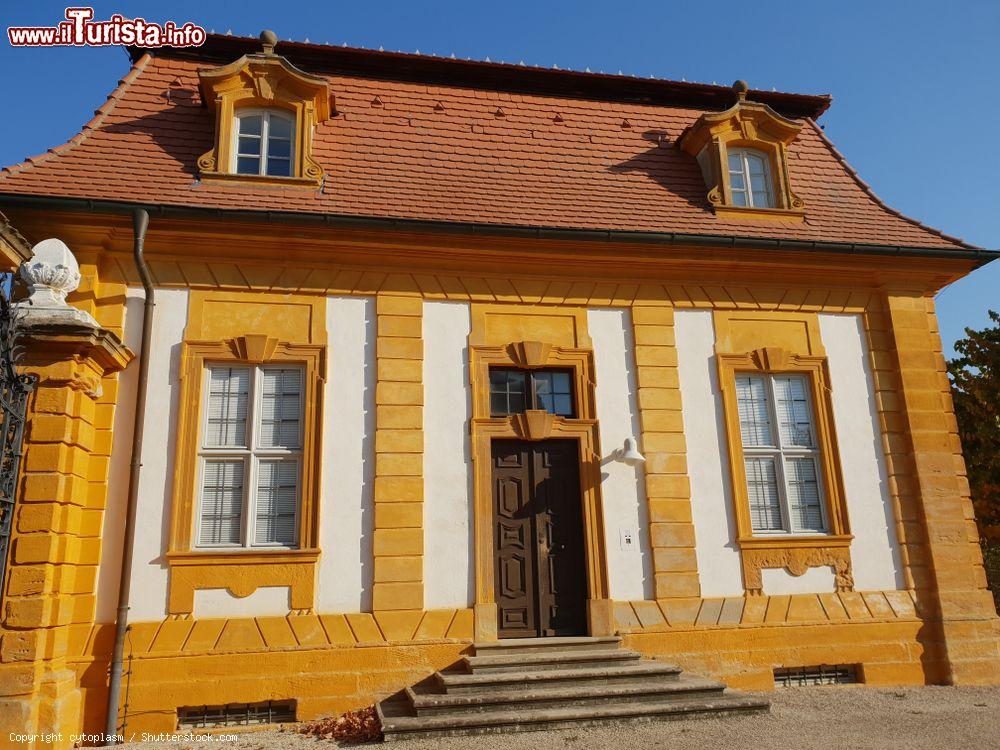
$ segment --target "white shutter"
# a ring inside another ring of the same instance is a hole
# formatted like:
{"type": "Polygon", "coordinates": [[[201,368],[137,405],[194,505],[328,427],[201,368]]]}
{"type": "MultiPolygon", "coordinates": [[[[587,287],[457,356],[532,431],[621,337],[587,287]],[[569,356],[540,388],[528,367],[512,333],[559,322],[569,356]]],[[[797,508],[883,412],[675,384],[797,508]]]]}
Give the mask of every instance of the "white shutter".
{"type": "Polygon", "coordinates": [[[779,492],[774,459],[770,457],[747,457],[745,462],[752,529],[756,531],[780,531],[783,527],[781,515],[779,492]]]}
{"type": "Polygon", "coordinates": [[[230,459],[226,460],[206,460],[203,469],[203,478],[199,541],[200,545],[227,545],[240,544],[245,466],[243,459],[230,459]]]}
{"type": "Polygon", "coordinates": [[[824,526],[821,505],[821,501],[815,461],[810,456],[801,458],[790,458],[786,460],[788,500],[792,521],[793,529],[804,531],[824,531],[824,526]]]}
{"type": "Polygon", "coordinates": [[[763,377],[749,376],[738,376],[736,380],[736,386],[738,410],[743,447],[774,446],[770,422],[766,385],[763,377]]]}
{"type": "Polygon", "coordinates": [[[206,447],[242,447],[247,445],[246,427],[247,423],[250,375],[248,368],[212,367],[210,371],[209,386],[209,395],[207,408],[206,447]]]}
{"type": "Polygon", "coordinates": [[[262,374],[259,447],[264,448],[299,448],[301,443],[302,389],[302,371],[298,368],[281,369],[267,368],[262,374]]]}
{"type": "Polygon", "coordinates": [[[815,444],[813,426],[811,422],[805,379],[800,376],[782,376],[773,378],[775,402],[781,440],[783,447],[797,447],[812,448],[815,444]]]}
{"type": "Polygon", "coordinates": [[[294,460],[261,460],[258,466],[258,473],[256,503],[256,522],[255,543],[260,544],[279,544],[290,545],[295,542],[298,472],[298,462],[294,460]]]}

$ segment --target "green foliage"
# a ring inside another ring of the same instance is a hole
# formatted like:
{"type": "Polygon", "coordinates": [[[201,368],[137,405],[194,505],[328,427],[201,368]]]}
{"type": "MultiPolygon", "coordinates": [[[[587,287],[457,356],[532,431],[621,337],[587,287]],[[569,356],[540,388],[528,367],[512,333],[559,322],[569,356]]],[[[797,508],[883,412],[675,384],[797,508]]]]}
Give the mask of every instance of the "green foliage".
{"type": "Polygon", "coordinates": [[[991,310],[988,314],[994,325],[978,331],[966,328],[966,337],[954,344],[959,356],[948,363],[957,420],[966,462],[971,494],[982,540],[988,580],[1000,607],[1000,314],[991,310]]]}
{"type": "Polygon", "coordinates": [[[958,341],[954,346],[960,356],[948,362],[948,371],[951,378],[955,410],[967,465],[968,477],[981,535],[989,539],[1000,541],[1000,314],[991,310],[989,316],[995,325],[979,331],[965,328],[967,337],[958,341]]]}
{"type": "Polygon", "coordinates": [[[982,546],[984,561],[984,565],[988,582],[994,598],[997,609],[1000,610],[1000,543],[992,543],[988,541],[984,541],[982,546]]]}

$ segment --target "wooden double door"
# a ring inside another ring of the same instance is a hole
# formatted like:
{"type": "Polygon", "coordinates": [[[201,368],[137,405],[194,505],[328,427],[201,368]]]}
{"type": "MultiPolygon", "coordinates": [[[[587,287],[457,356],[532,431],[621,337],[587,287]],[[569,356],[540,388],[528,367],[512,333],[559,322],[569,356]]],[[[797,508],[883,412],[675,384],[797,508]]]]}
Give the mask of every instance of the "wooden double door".
{"type": "Polygon", "coordinates": [[[498,634],[500,638],[586,635],[587,588],[578,445],[573,439],[530,442],[495,439],[492,444],[495,591],[498,608],[498,634]]]}

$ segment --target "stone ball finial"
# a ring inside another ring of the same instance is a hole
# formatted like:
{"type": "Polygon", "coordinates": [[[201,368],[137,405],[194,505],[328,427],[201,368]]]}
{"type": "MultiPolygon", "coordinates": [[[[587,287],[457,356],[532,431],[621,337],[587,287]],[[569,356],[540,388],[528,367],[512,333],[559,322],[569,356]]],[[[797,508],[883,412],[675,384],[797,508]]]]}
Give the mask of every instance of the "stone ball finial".
{"type": "Polygon", "coordinates": [[[33,247],[31,258],[22,264],[19,270],[20,275],[30,290],[29,304],[50,307],[65,307],[67,294],[78,288],[81,280],[78,263],[67,245],[59,239],[50,238],[40,242],[33,247]]]}
{"type": "Polygon", "coordinates": [[[274,31],[266,29],[260,33],[259,38],[262,44],[263,52],[269,55],[274,53],[274,49],[278,41],[278,37],[274,31]]]}
{"type": "Polygon", "coordinates": [[[67,304],[66,300],[67,294],[77,289],[81,281],[78,262],[66,244],[59,239],[51,238],[40,242],[32,248],[32,256],[20,266],[19,272],[29,291],[28,298],[17,304],[17,312],[23,328],[62,326],[74,328],[83,327],[95,329],[101,327],[89,313],[67,304]]]}
{"type": "Polygon", "coordinates": [[[746,97],[749,87],[746,81],[741,79],[739,79],[734,82],[732,86],[733,90],[737,93],[739,99],[742,100],[746,97]]]}

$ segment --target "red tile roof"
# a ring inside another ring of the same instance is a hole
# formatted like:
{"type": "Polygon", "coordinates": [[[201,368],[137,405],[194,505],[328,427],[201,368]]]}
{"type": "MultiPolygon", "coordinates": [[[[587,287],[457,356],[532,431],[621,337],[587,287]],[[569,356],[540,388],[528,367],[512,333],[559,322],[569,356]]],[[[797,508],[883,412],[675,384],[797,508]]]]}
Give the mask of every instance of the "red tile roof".
{"type": "Polygon", "coordinates": [[[323,45],[284,44],[277,49],[309,73],[325,76],[336,99],[337,115],[316,128],[314,155],[327,172],[322,190],[199,182],[195,160],[212,146],[214,115],[199,102],[198,71],[230,60],[256,48],[251,40],[211,36],[209,44],[195,55],[164,51],[142,56],[84,130],[67,144],[0,172],[0,193],[246,210],[280,211],[556,228],[668,232],[938,248],[970,247],[900,214],[881,202],[847,164],[813,121],[828,105],[829,98],[751,91],[751,97],[807,122],[788,153],[791,184],[807,210],[805,222],[723,219],[712,213],[697,162],[677,148],[677,137],[707,109],[723,109],[732,103],[732,91],[724,87],[571,73],[333,48],[338,56],[325,62],[323,45]],[[387,57],[412,61],[394,76],[387,57]]]}

